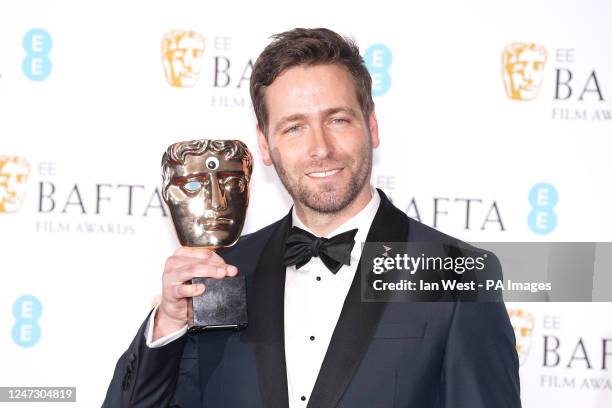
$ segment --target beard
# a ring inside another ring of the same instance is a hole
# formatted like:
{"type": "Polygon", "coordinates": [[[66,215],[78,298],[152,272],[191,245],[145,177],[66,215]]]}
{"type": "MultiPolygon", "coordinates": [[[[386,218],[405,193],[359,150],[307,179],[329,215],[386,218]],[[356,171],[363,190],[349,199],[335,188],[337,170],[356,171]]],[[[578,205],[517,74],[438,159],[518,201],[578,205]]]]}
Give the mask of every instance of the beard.
{"type": "Polygon", "coordinates": [[[294,172],[300,175],[297,179],[291,176],[284,166],[279,155],[271,155],[272,161],[276,171],[282,183],[294,201],[303,205],[316,212],[327,214],[337,213],[353,202],[370,178],[373,157],[371,140],[369,136],[357,156],[346,160],[338,160],[328,159],[309,162],[305,168],[316,169],[343,167],[343,172],[350,171],[350,180],[346,183],[331,182],[320,184],[316,186],[309,186],[306,182],[306,176],[303,170],[294,172]]]}

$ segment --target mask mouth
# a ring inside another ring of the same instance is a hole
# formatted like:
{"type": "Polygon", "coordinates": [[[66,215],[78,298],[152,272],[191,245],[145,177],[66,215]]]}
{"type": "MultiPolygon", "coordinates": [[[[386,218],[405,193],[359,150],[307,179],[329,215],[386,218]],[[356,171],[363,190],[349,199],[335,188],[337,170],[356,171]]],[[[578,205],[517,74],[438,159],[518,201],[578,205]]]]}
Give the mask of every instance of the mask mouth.
{"type": "Polygon", "coordinates": [[[204,226],[205,230],[209,230],[214,231],[219,230],[224,231],[228,230],[230,226],[234,223],[234,220],[229,218],[223,217],[219,217],[215,218],[201,218],[197,220],[198,225],[204,226]]]}

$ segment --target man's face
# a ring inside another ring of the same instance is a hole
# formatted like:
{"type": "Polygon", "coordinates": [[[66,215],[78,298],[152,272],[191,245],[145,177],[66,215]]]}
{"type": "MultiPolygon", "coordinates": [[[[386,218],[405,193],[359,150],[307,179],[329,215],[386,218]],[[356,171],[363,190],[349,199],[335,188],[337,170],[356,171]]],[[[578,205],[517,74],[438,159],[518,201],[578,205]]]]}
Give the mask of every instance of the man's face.
{"type": "Polygon", "coordinates": [[[0,165],[0,212],[15,212],[20,209],[25,192],[27,179],[29,174],[29,167],[27,162],[23,161],[8,161],[3,164],[5,165],[0,165]]]}
{"type": "Polygon", "coordinates": [[[164,64],[168,81],[171,85],[179,87],[190,87],[195,85],[198,79],[201,67],[204,50],[204,39],[198,36],[190,36],[188,35],[179,39],[175,42],[171,44],[168,50],[164,50],[165,59],[164,64]]]}
{"type": "Polygon", "coordinates": [[[512,99],[525,100],[531,100],[536,97],[544,76],[544,68],[546,60],[546,55],[544,51],[540,49],[525,48],[520,50],[515,50],[514,54],[510,56],[504,67],[506,86],[508,90],[508,94],[512,99]]]}
{"type": "Polygon", "coordinates": [[[184,164],[172,167],[169,184],[166,191],[167,202],[176,228],[179,240],[183,246],[216,247],[232,245],[239,237],[244,223],[249,196],[248,191],[248,183],[241,160],[227,160],[220,155],[208,152],[198,156],[188,155],[184,164]]]}
{"type": "Polygon", "coordinates": [[[258,128],[258,140],[265,165],[273,164],[282,182],[295,202],[320,213],[333,213],[342,210],[369,187],[372,162],[372,148],[379,145],[376,117],[373,112],[369,118],[364,118],[359,105],[353,80],[347,69],[340,65],[295,66],[282,73],[265,91],[265,101],[268,113],[268,138],[258,128]]]}

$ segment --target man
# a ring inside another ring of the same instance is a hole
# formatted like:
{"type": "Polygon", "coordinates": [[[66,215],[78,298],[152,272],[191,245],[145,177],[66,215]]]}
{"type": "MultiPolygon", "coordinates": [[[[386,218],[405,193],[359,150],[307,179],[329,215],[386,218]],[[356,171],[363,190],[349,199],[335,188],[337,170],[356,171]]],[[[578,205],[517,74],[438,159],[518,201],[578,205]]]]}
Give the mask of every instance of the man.
{"type": "Polygon", "coordinates": [[[180,248],[168,259],[163,275],[163,301],[144,323],[126,353],[119,359],[104,406],[259,407],[470,407],[520,407],[518,365],[513,333],[503,303],[420,302],[414,303],[361,302],[359,261],[362,242],[394,242],[409,241],[452,242],[456,240],[409,218],[391,204],[382,191],[371,188],[372,149],[379,145],[377,121],[371,96],[371,79],[354,43],[327,29],[297,29],[277,35],[256,61],[251,78],[251,95],[257,119],[257,137],[265,165],[273,165],[295,204],[290,213],[281,220],[239,240],[236,245],[218,252],[180,248]],[[189,297],[205,293],[204,287],[183,283],[194,277],[224,277],[240,273],[246,276],[249,326],[241,332],[211,332],[196,336],[185,335],[189,297]],[[348,247],[345,261],[335,268],[319,250],[327,238],[336,242],[338,236],[358,243],[348,247]],[[311,254],[304,259],[292,253],[294,242],[311,238],[311,254]]]}

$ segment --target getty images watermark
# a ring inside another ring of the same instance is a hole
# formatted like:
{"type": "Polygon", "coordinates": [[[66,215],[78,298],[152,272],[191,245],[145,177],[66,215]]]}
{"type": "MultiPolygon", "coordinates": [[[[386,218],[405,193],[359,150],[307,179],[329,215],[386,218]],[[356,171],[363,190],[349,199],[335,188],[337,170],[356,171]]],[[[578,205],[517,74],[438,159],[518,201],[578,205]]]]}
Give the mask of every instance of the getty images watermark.
{"type": "Polygon", "coordinates": [[[612,248],[612,243],[487,243],[469,244],[454,242],[404,242],[382,243],[363,243],[360,268],[362,301],[472,301],[481,302],[504,301],[612,301],[612,248]]]}

